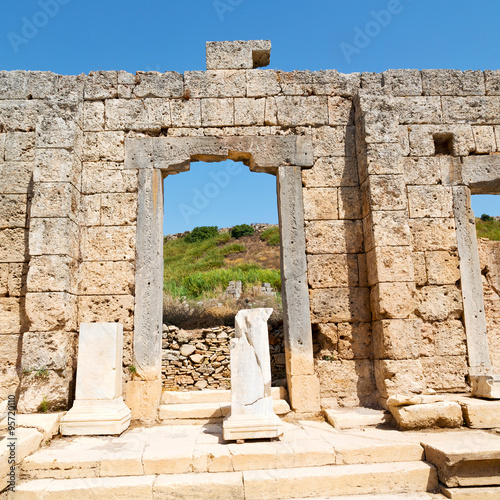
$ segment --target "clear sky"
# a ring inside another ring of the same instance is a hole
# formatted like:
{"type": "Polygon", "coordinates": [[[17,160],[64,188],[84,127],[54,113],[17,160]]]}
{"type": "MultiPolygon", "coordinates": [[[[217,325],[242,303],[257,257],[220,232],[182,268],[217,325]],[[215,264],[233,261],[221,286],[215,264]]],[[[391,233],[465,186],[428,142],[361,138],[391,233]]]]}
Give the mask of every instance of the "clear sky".
{"type": "MultiPolygon", "coordinates": [[[[311,0],[135,0],[0,0],[0,69],[48,70],[63,74],[87,73],[93,70],[162,71],[205,70],[205,41],[210,40],[271,39],[273,48],[269,67],[289,71],[296,69],[336,69],[342,72],[381,71],[391,68],[417,68],[498,69],[500,40],[500,2],[495,0],[311,0]]],[[[275,192],[275,179],[265,174],[250,174],[245,166],[241,173],[231,175],[230,183],[199,212],[191,216],[191,225],[179,224],[166,227],[166,232],[178,232],[203,223],[198,222],[208,218],[221,228],[239,222],[260,222],[262,217],[275,217],[277,200],[267,193],[275,192]],[[246,192],[250,205],[262,210],[250,214],[242,201],[246,192]],[[230,198],[240,182],[244,193],[230,198]],[[261,188],[260,192],[252,191],[253,181],[261,188]],[[264,176],[268,182],[262,188],[264,176]],[[225,202],[219,201],[222,192],[225,202]]],[[[168,178],[165,191],[170,197],[170,205],[178,208],[186,199],[173,200],[178,193],[189,193],[188,200],[195,196],[194,190],[205,187],[213,178],[201,177],[199,165],[193,164],[191,173],[168,178]]],[[[474,199],[474,209],[477,214],[500,215],[500,203],[493,197],[473,197],[487,200],[482,206],[474,199]]],[[[226,167],[219,163],[214,171],[222,172],[226,167]]],[[[184,219],[182,215],[172,215],[169,220],[184,219]]]]}

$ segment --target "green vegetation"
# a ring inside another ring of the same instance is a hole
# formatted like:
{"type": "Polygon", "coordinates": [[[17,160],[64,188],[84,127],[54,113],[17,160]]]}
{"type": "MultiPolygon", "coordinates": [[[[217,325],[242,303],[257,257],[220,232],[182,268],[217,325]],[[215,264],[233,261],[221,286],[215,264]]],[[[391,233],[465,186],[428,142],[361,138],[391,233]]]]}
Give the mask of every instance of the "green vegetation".
{"type": "Polygon", "coordinates": [[[201,227],[196,227],[185,237],[185,241],[189,243],[193,243],[205,240],[214,237],[218,235],[218,226],[199,226],[201,227]]]}
{"type": "Polygon", "coordinates": [[[480,218],[476,218],[476,227],[477,237],[483,238],[487,238],[496,241],[500,241],[500,220],[496,220],[492,217],[484,213],[480,218]]]}
{"type": "Polygon", "coordinates": [[[271,246],[278,246],[280,243],[280,239],[279,228],[277,227],[269,227],[268,229],[264,230],[260,236],[263,241],[267,241],[267,243],[271,246]]]}
{"type": "Polygon", "coordinates": [[[227,255],[241,253],[246,251],[246,247],[245,246],[241,244],[235,243],[236,244],[226,245],[222,250],[222,252],[224,256],[229,256],[227,255]]]}
{"type": "Polygon", "coordinates": [[[42,413],[47,413],[49,409],[49,403],[46,396],[44,396],[38,408],[38,410],[42,413]]]}
{"type": "Polygon", "coordinates": [[[253,227],[247,224],[240,224],[242,225],[237,225],[232,228],[231,231],[231,237],[236,239],[241,237],[244,236],[249,236],[253,235],[255,231],[253,227]]]}

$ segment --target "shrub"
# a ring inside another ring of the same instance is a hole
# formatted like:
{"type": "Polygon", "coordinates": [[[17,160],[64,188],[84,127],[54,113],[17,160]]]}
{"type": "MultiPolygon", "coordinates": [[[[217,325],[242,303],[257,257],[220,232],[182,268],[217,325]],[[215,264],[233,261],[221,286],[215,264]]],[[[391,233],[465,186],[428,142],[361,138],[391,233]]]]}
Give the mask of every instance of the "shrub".
{"type": "Polygon", "coordinates": [[[280,240],[279,227],[273,226],[275,227],[270,227],[265,230],[261,233],[261,240],[266,241],[267,241],[268,245],[272,246],[276,246],[280,244],[280,240]]]}
{"type": "Polygon", "coordinates": [[[218,235],[218,226],[201,226],[199,227],[195,227],[184,239],[185,242],[192,243],[202,241],[214,237],[218,235]]]}
{"type": "Polygon", "coordinates": [[[482,214],[481,216],[481,220],[484,221],[491,221],[493,219],[490,215],[486,214],[482,214]]]}
{"type": "Polygon", "coordinates": [[[247,224],[240,224],[242,225],[237,225],[232,228],[231,231],[231,237],[234,238],[238,238],[244,236],[249,236],[253,235],[255,231],[253,227],[247,224]]]}

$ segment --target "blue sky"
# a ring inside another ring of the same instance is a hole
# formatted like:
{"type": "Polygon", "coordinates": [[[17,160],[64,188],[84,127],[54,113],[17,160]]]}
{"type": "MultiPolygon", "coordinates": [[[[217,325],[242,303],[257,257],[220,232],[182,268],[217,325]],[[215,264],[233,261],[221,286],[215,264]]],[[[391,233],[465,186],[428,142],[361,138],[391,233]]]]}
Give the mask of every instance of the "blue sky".
{"type": "MultiPolygon", "coordinates": [[[[0,5],[0,69],[48,70],[63,74],[87,73],[93,70],[162,71],[205,70],[205,42],[209,40],[270,39],[273,45],[270,67],[288,71],[296,69],[336,69],[342,72],[367,71],[383,71],[390,68],[418,68],[499,69],[500,3],[496,0],[321,0],[142,0],[29,0],[15,1],[1,0],[0,5]],[[369,32],[364,38],[359,32],[369,32]]],[[[178,232],[201,224],[213,224],[223,227],[240,222],[276,222],[275,179],[265,174],[250,174],[243,165],[239,173],[228,173],[226,164],[211,165],[210,170],[199,168],[201,164],[193,164],[191,173],[167,178],[166,192],[167,232],[178,232]],[[220,189],[219,195],[207,199],[209,203],[196,214],[185,207],[196,198],[196,189],[203,190],[210,182],[220,189]],[[231,179],[227,186],[217,185],[209,172],[227,172],[231,179]],[[185,224],[185,211],[191,214],[189,224],[185,224]],[[250,212],[251,207],[261,211],[250,212]]],[[[492,197],[473,197],[487,199],[481,206],[475,198],[473,208],[477,214],[500,215],[500,203],[492,197]]]]}

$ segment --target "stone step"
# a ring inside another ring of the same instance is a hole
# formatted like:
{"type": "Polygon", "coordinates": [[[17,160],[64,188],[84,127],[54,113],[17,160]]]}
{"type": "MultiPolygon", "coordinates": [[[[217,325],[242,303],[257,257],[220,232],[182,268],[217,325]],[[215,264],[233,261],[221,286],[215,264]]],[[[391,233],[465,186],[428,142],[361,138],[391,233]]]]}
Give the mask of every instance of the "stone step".
{"type": "MultiPolygon", "coordinates": [[[[185,423],[196,423],[196,419],[203,419],[208,420],[221,419],[230,413],[231,403],[226,403],[211,402],[207,403],[173,404],[161,405],[159,409],[159,419],[171,423],[180,418],[185,423]]],[[[290,412],[290,408],[288,404],[285,400],[275,400],[273,402],[273,410],[278,415],[285,415],[290,412]]]]}
{"type": "Polygon", "coordinates": [[[498,500],[500,497],[500,486],[492,486],[490,487],[476,487],[454,488],[449,488],[443,487],[441,490],[444,495],[448,498],[455,500],[498,500]]]}
{"type": "Polygon", "coordinates": [[[387,410],[378,410],[367,408],[357,407],[359,408],[330,408],[324,409],[324,413],[327,420],[335,429],[339,430],[346,429],[350,429],[369,426],[375,426],[387,424],[393,422],[392,415],[387,410]]]}
{"type": "Polygon", "coordinates": [[[18,485],[15,494],[10,498],[64,500],[71,498],[83,498],[87,500],[111,498],[132,498],[142,500],[157,498],[188,498],[192,500],[244,500],[269,500],[305,498],[338,495],[361,494],[365,495],[432,491],[438,486],[435,468],[423,462],[411,462],[409,463],[396,463],[306,467],[290,470],[282,469],[219,473],[153,475],[97,478],[93,477],[85,477],[74,479],[44,479],[25,482],[18,485]]]}
{"type": "MultiPolygon", "coordinates": [[[[173,404],[187,404],[210,403],[231,403],[231,390],[201,390],[199,391],[162,391],[161,402],[162,405],[173,404]]],[[[283,399],[287,399],[287,390],[283,387],[272,387],[271,392],[273,399],[278,400],[283,399]]]]}

